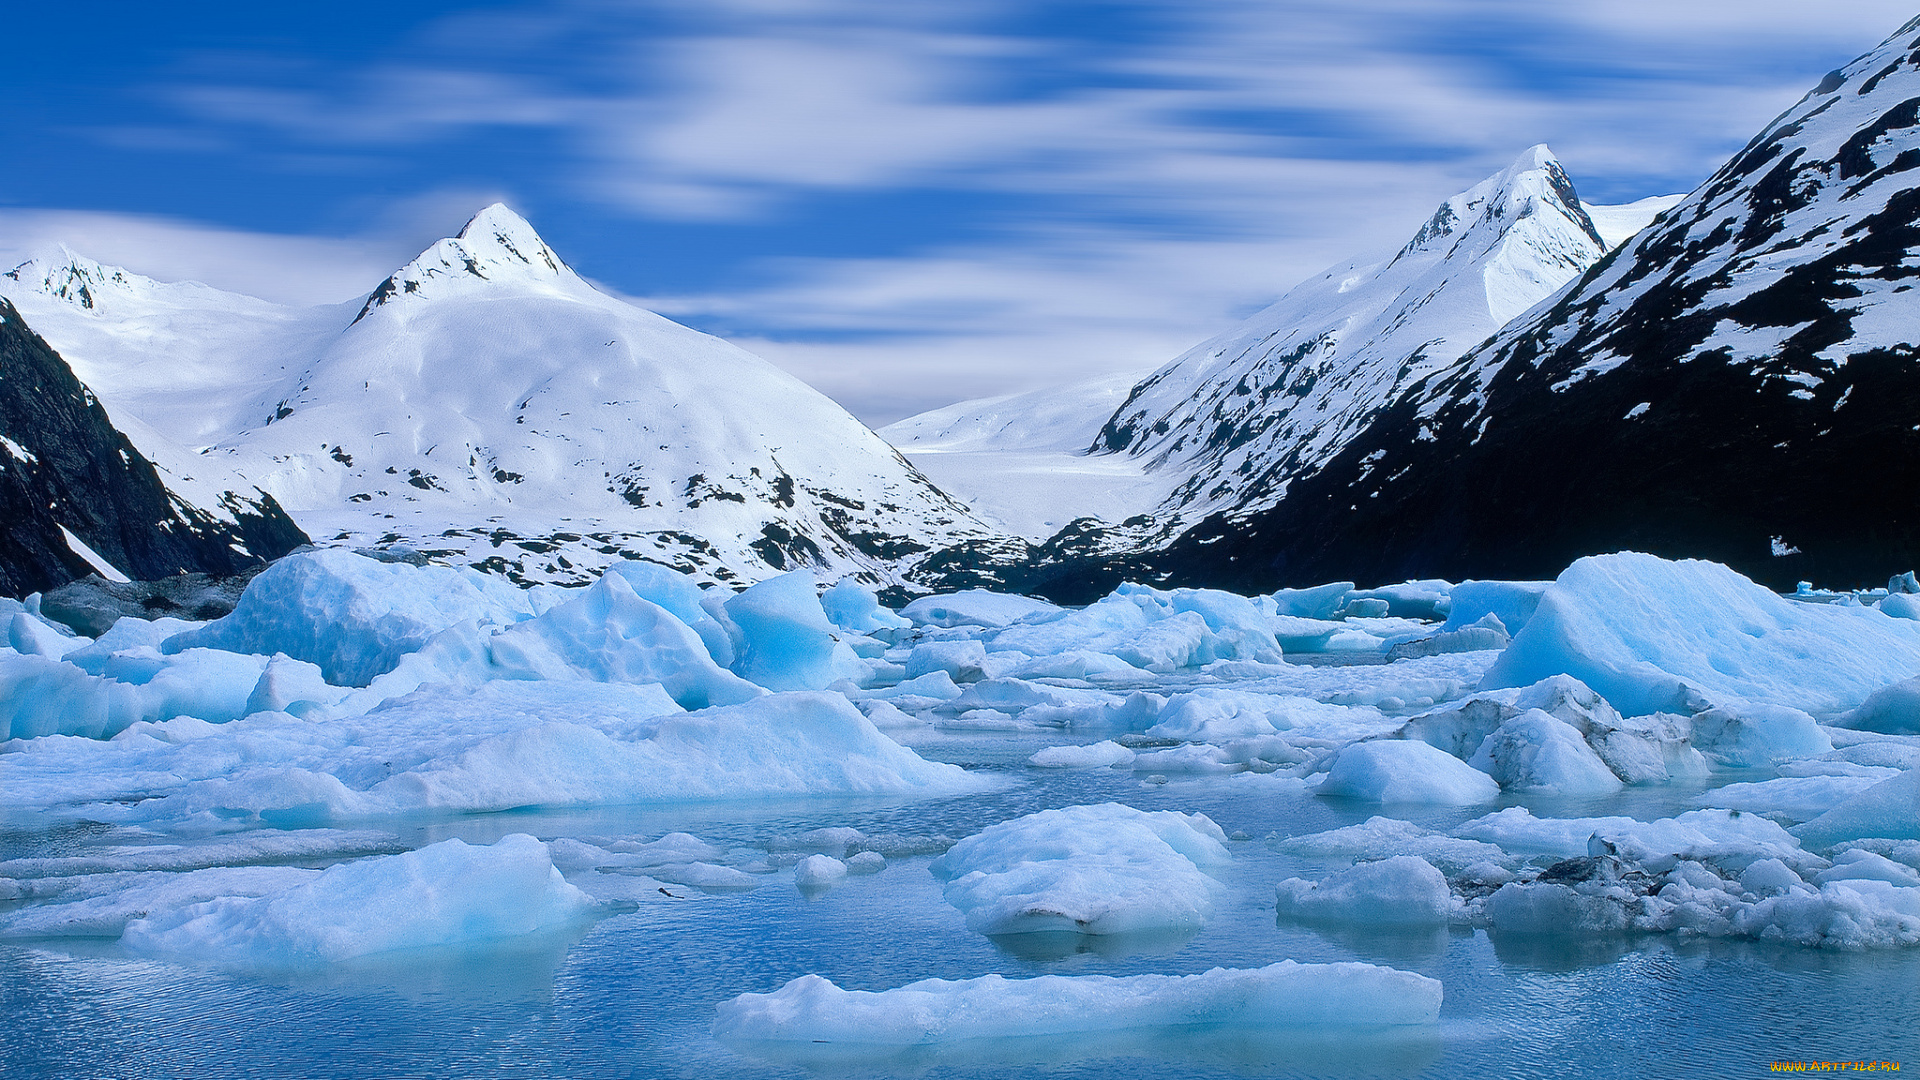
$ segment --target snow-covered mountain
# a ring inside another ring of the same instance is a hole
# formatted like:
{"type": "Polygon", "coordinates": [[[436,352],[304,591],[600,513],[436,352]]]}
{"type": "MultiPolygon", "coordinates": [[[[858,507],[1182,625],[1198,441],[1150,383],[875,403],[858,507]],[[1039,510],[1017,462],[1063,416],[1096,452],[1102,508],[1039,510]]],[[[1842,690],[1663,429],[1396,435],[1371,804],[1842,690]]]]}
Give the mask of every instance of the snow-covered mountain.
{"type": "Polygon", "coordinates": [[[572,271],[521,217],[496,204],[381,283],[362,304],[295,310],[194,285],[165,285],[63,254],[22,267],[5,285],[109,404],[261,484],[319,539],[353,543],[401,543],[533,580],[574,580],[614,558],[645,557],[726,580],[750,580],[803,563],[889,582],[927,550],[956,540],[993,544],[1000,536],[931,484],[879,438],[825,397],[758,357],[598,291],[572,271]]]}
{"type": "Polygon", "coordinates": [[[160,578],[187,570],[227,576],[283,554],[308,540],[269,497],[248,488],[245,496],[188,479],[182,483],[155,468],[114,424],[99,401],[6,300],[0,300],[0,596],[19,596],[48,589],[94,572],[112,578],[160,578]]]}
{"type": "MultiPolygon", "coordinates": [[[[1410,241],[1391,254],[1358,258],[1309,280],[1245,322],[1183,354],[1139,384],[1097,434],[1094,452],[1122,453],[1145,462],[1150,472],[1180,477],[1156,515],[1165,533],[1219,510],[1252,511],[1279,500],[1293,480],[1323,466],[1404,388],[1448,369],[1464,352],[1598,261],[1611,246],[1590,217],[1558,162],[1543,144],[1527,150],[1507,169],[1446,200],[1410,241]]],[[[1608,210],[1609,225],[1630,232],[1660,211],[1660,199],[1608,210]]]]}
{"type": "Polygon", "coordinates": [[[1220,582],[1276,577],[1528,576],[1549,572],[1579,555],[1622,548],[1716,559],[1777,587],[1810,577],[1832,585],[1873,584],[1920,561],[1920,429],[1912,404],[1920,399],[1920,293],[1920,19],[1865,56],[1829,75],[1684,201],[1579,281],[1443,372],[1407,389],[1326,467],[1266,513],[1217,515],[1153,561],[1220,582]]]}
{"type": "Polygon", "coordinates": [[[980,510],[1025,536],[1040,540],[1077,518],[1094,517],[1119,528],[1084,524],[1054,545],[1116,553],[1161,545],[1211,512],[1256,510],[1282,497],[1291,481],[1324,465],[1401,390],[1456,363],[1461,354],[1570,280],[1680,199],[1676,194],[1613,207],[1584,204],[1546,146],[1525,151],[1509,168],[1444,201],[1419,232],[1400,248],[1350,260],[1310,279],[1243,323],[1197,346],[1133,386],[1114,379],[957,404],[904,420],[881,431],[920,467],[980,510]]]}

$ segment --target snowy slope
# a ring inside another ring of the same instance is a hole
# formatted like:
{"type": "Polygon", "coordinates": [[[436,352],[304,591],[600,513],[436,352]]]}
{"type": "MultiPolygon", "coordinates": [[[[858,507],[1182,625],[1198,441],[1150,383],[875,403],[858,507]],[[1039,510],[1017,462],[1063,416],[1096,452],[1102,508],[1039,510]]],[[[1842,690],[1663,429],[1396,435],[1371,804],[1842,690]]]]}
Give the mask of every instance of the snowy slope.
{"type": "Polygon", "coordinates": [[[1876,583],[1920,560],[1920,518],[1910,494],[1920,487],[1920,431],[1911,404],[1920,398],[1920,306],[1913,294],[1920,230],[1920,19],[1877,49],[1827,77],[1697,190],[1579,282],[1465,357],[1453,371],[1408,391],[1309,486],[1298,487],[1270,514],[1210,522],[1161,558],[1193,568],[1252,561],[1324,576],[1523,576],[1618,547],[1716,559],[1777,587],[1808,577],[1834,585],[1876,583]]]}
{"type": "MultiPolygon", "coordinates": [[[[1313,472],[1331,458],[1397,394],[1422,379],[1445,371],[1461,354],[1599,260],[1610,246],[1584,209],[1563,169],[1545,146],[1534,146],[1502,172],[1447,200],[1409,242],[1391,255],[1358,258],[1311,279],[1241,325],[1190,350],[1138,385],[1099,433],[1093,449],[1140,458],[1153,471],[1181,476],[1161,510],[1169,529],[1222,509],[1245,511],[1273,504],[1296,477],[1313,472]]],[[[1629,232],[1660,211],[1658,199],[1608,211],[1609,228],[1629,232]]]]}
{"type": "Polygon", "coordinates": [[[1089,455],[1086,450],[1093,436],[1130,391],[1139,376],[1123,374],[1014,395],[966,401],[905,419],[878,431],[926,475],[996,525],[1033,540],[1044,540],[1077,518],[1092,516],[1115,524],[1153,508],[1165,495],[1164,485],[1137,460],[1119,455],[1089,455]]]}
{"type": "Polygon", "coordinates": [[[831,401],[757,357],[596,291],[562,262],[525,221],[497,204],[379,285],[362,305],[294,311],[198,286],[161,285],[105,268],[84,267],[84,293],[70,275],[23,273],[20,281],[57,345],[71,341],[76,364],[106,399],[262,485],[322,541],[406,543],[536,580],[569,580],[622,555],[667,562],[723,579],[753,579],[804,563],[891,581],[920,553],[955,538],[993,541],[997,536],[831,401]]]}

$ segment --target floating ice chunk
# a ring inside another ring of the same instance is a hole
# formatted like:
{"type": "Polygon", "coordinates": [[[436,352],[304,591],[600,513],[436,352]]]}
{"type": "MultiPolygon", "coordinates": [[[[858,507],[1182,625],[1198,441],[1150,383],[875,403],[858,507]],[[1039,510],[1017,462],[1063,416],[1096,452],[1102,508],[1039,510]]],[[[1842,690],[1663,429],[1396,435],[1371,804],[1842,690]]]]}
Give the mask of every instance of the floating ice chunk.
{"type": "Polygon", "coordinates": [[[1055,678],[1066,679],[1084,679],[1091,675],[1114,672],[1137,671],[1132,665],[1110,654],[1083,650],[1071,650],[1064,652],[1024,659],[999,674],[1012,678],[1025,679],[1055,678]]]}
{"type": "Polygon", "coordinates": [[[1504,649],[1511,639],[1506,628],[1495,615],[1490,613],[1477,622],[1452,630],[1442,630],[1391,645],[1388,650],[1389,659],[1402,659],[1453,653],[1504,649]]]}
{"type": "Polygon", "coordinates": [[[1748,892],[1757,895],[1780,895],[1805,884],[1802,878],[1779,859],[1770,858],[1754,861],[1738,876],[1741,887],[1748,892]]]}
{"type": "Polygon", "coordinates": [[[1489,801],[1499,796],[1499,786],[1493,778],[1425,742],[1406,740],[1374,740],[1351,744],[1338,750],[1328,763],[1328,776],[1319,789],[1319,793],[1381,803],[1434,803],[1460,805],[1489,801]]]}
{"type": "Polygon", "coordinates": [[[1571,676],[1556,675],[1526,687],[1482,691],[1408,721],[1403,735],[1420,739],[1463,759],[1469,758],[1500,725],[1530,710],[1541,710],[1585,733],[1598,726],[1611,728],[1619,723],[1620,716],[1601,696],[1571,676]]]}
{"type": "Polygon", "coordinates": [[[1920,839],[1920,770],[1909,770],[1854,794],[1832,809],[1790,831],[1808,846],[1825,848],[1841,841],[1868,837],[1890,839],[1920,839]]]}
{"type": "Polygon", "coordinates": [[[1355,587],[1354,582],[1336,582],[1309,588],[1277,590],[1270,597],[1275,606],[1274,615],[1319,620],[1331,620],[1355,587]]]}
{"type": "Polygon", "coordinates": [[[1837,854],[1830,868],[1816,873],[1814,883],[1823,885],[1831,881],[1852,880],[1877,880],[1903,886],[1920,886],[1920,871],[1869,851],[1855,849],[1837,854]]]}
{"type": "Polygon", "coordinates": [[[1817,947],[1844,948],[1898,947],[1920,944],[1920,889],[1898,886],[1879,880],[1838,880],[1823,885],[1816,891],[1807,887],[1779,891],[1749,904],[1720,902],[1730,932],[1744,936],[1817,947]]]}
{"type": "Polygon", "coordinates": [[[161,646],[168,654],[198,647],[267,655],[278,652],[319,665],[331,684],[363,687],[436,634],[460,621],[475,620],[506,625],[532,616],[532,607],[522,590],[470,569],[382,562],[339,549],[321,549],[283,557],[251,581],[232,613],[203,627],[171,637],[161,646]]]}
{"type": "Polygon", "coordinates": [[[1486,900],[1485,917],[1493,927],[1503,932],[1525,934],[1590,934],[1625,931],[1631,924],[1631,913],[1619,897],[1593,895],[1559,882],[1512,882],[1502,886],[1486,900]]]}
{"type": "Polygon", "coordinates": [[[1365,860],[1379,860],[1398,855],[1417,855],[1442,871],[1458,872],[1481,863],[1502,863],[1509,859],[1497,845],[1432,832],[1406,821],[1376,815],[1361,824],[1285,840],[1280,846],[1286,852],[1309,857],[1343,857],[1365,860]]]}
{"type": "Polygon", "coordinates": [[[224,898],[272,896],[317,878],[319,871],[284,866],[200,867],[182,872],[148,871],[80,872],[78,876],[54,881],[39,880],[31,884],[56,892],[49,900],[0,913],[0,939],[58,938],[119,938],[135,921],[187,911],[195,905],[224,898]]]}
{"type": "Polygon", "coordinates": [[[1457,836],[1494,843],[1507,852],[1524,855],[1547,855],[1560,859],[1611,853],[1631,861],[1662,868],[1682,858],[1707,859],[1731,868],[1742,868],[1758,858],[1777,858],[1804,866],[1814,862],[1790,833],[1777,824],[1757,815],[1719,809],[1705,809],[1645,822],[1622,816],[1579,818],[1537,818],[1524,807],[1510,807],[1463,824],[1456,832],[1457,836]]]}
{"type": "Polygon", "coordinates": [[[869,850],[856,853],[844,861],[849,874],[866,875],[877,873],[886,867],[886,858],[881,852],[869,850]]]}
{"type": "Polygon", "coordinates": [[[814,854],[802,859],[795,867],[795,881],[797,886],[803,889],[823,889],[836,884],[848,876],[849,870],[847,864],[836,858],[823,854],[814,854]]]}
{"type": "Polygon", "coordinates": [[[1826,754],[1834,747],[1810,715],[1789,706],[1746,703],[1711,709],[1693,716],[1691,726],[1694,745],[1709,757],[1728,767],[1756,767],[1826,754]]]}
{"type": "Polygon", "coordinates": [[[1401,854],[1373,862],[1365,862],[1316,882],[1291,878],[1277,885],[1278,914],[1300,920],[1379,925],[1442,925],[1460,913],[1443,874],[1421,857],[1401,854]]]}
{"type": "Polygon", "coordinates": [[[144,647],[112,654],[103,665],[108,675],[92,676],[70,663],[39,655],[0,654],[0,738],[33,738],[56,734],[108,739],[138,723],[153,723],[189,714],[217,724],[245,715],[247,699],[267,660],[201,648],[170,657],[144,647]]]}
{"type": "Polygon", "coordinates": [[[943,670],[936,670],[900,683],[892,687],[864,692],[862,696],[888,698],[905,697],[929,698],[938,701],[951,701],[962,697],[964,693],[949,673],[943,670]]]}
{"type": "Polygon", "coordinates": [[[831,622],[840,629],[865,635],[904,629],[912,626],[912,620],[898,614],[881,605],[874,591],[852,578],[845,578],[821,594],[822,608],[831,622]]]}
{"type": "Polygon", "coordinates": [[[467,945],[523,936],[580,919],[592,910],[591,901],[554,869],[544,845],[529,835],[513,834],[487,847],[474,847],[454,838],[408,853],[339,864],[298,885],[274,895],[224,898],[130,923],[120,940],[129,950],[198,961],[273,968],[325,964],[373,954],[440,946],[467,945]]]}
{"type": "Polygon", "coordinates": [[[197,818],[289,825],[434,812],[484,812],[531,806],[612,805],[816,794],[948,793],[979,789],[985,782],[952,765],[929,762],[882,735],[843,696],[821,693],[768,695],[743,704],[683,714],[657,685],[496,681],[471,691],[430,690],[398,699],[368,713],[311,724],[280,713],[260,713],[177,743],[151,739],[91,745],[68,740],[29,753],[0,755],[0,783],[14,805],[59,808],[97,820],[173,823],[197,818]]]}
{"type": "Polygon", "coordinates": [[[1581,559],[1572,564],[1542,597],[1534,615],[1482,681],[1485,688],[1525,685],[1555,673],[1570,673],[1598,691],[1625,715],[1694,711],[1686,705],[1700,693],[1721,704],[1739,701],[1795,706],[1821,716],[1856,708],[1876,689],[1909,676],[1920,666],[1920,623],[1891,618],[1875,610],[1797,603],[1779,596],[1718,564],[1694,561],[1669,562],[1647,555],[1623,553],[1581,559]]]}
{"type": "Polygon", "coordinates": [[[936,672],[946,672],[955,683],[977,682],[987,677],[987,651],[979,640],[963,639],[957,640],[924,642],[915,646],[906,664],[906,675],[910,680],[936,672]]]}
{"type": "Polygon", "coordinates": [[[0,654],[0,739],[30,739],[57,734],[106,739],[141,719],[142,705],[137,687],[87,673],[53,657],[8,652],[0,654]]]}
{"type": "Polygon", "coordinates": [[[1209,649],[1214,659],[1228,659],[1267,663],[1280,663],[1281,650],[1273,632],[1268,616],[1248,598],[1220,590],[1183,588],[1174,590],[1165,597],[1166,604],[1174,613],[1193,613],[1201,616],[1211,634],[1209,649]]]}
{"type": "Polygon", "coordinates": [[[1620,789],[1621,782],[1571,725],[1541,710],[1532,709],[1505,722],[1484,741],[1469,764],[1491,776],[1502,788],[1570,795],[1604,794],[1620,789]]]}
{"type": "Polygon", "coordinates": [[[621,577],[638,596],[660,606],[695,631],[707,647],[713,660],[721,666],[730,666],[735,660],[735,647],[727,625],[717,619],[706,609],[706,595],[689,576],[657,564],[634,561],[621,561],[610,565],[604,573],[621,577]]]}
{"type": "Polygon", "coordinates": [[[906,605],[899,614],[918,626],[954,627],[965,626],[1000,628],[1036,616],[1058,613],[1061,609],[1048,602],[1027,597],[976,589],[955,593],[922,597],[906,605]]]}
{"type": "Polygon", "coordinates": [[[734,671],[751,681],[772,690],[819,690],[841,679],[859,679],[868,673],[867,667],[836,636],[834,625],[826,618],[808,571],[796,571],[761,581],[726,602],[726,611],[743,635],[744,643],[734,671]]]}
{"type": "Polygon", "coordinates": [[[61,634],[45,622],[24,611],[13,613],[9,622],[8,645],[22,655],[42,656],[57,659],[93,644],[93,639],[61,634]]]}
{"type": "Polygon", "coordinates": [[[1533,616],[1541,597],[1554,583],[1545,581],[1467,581],[1454,586],[1450,593],[1451,605],[1442,631],[1455,631],[1475,624],[1488,615],[1496,616],[1508,634],[1518,634],[1533,616]]]}
{"type": "Polygon", "coordinates": [[[1217,775],[1244,772],[1248,767],[1247,762],[1238,759],[1222,747],[1204,744],[1190,744],[1172,748],[1137,753],[1133,765],[1136,771],[1160,774],[1217,775]]]}
{"type": "MultiPolygon", "coordinates": [[[[1846,728],[1889,734],[1920,734],[1920,675],[1882,687],[1869,695],[1859,708],[1840,717],[1836,722],[1846,728]]],[[[1902,599],[1910,599],[1920,609],[1920,599],[1899,593],[1902,599]]],[[[1920,613],[1911,617],[1920,620],[1920,613]]]]}
{"type": "MultiPolygon", "coordinates": [[[[609,573],[565,603],[484,639],[475,658],[454,655],[441,671],[468,685],[490,679],[580,680],[660,685],[684,708],[739,704],[764,692],[758,687],[719,667],[699,635],[670,611],[635,593],[625,574],[609,573]]],[[[465,642],[455,633],[421,651],[420,663],[437,660],[442,650],[458,651],[465,642]]],[[[387,693],[385,683],[373,688],[387,693]]]]}
{"type": "Polygon", "coordinates": [[[1209,629],[1203,617],[1194,612],[1183,612],[1149,624],[1110,649],[1112,655],[1138,668],[1161,673],[1169,673],[1185,667],[1201,665],[1220,658],[1209,647],[1209,629]]]}
{"type": "Polygon", "coordinates": [[[1224,834],[1208,817],[1167,811],[1149,813],[1112,803],[1044,811],[996,825],[958,843],[930,867],[946,884],[946,899],[965,914],[969,928],[984,934],[1066,931],[1097,935],[1150,931],[1196,931],[1211,915],[1217,883],[1201,869],[1228,861],[1224,834]]]}
{"type": "Polygon", "coordinates": [[[1349,594],[1349,603],[1354,599],[1386,601],[1388,609],[1380,613],[1392,617],[1425,620],[1438,620],[1447,618],[1451,607],[1451,593],[1454,587],[1450,582],[1438,579],[1427,579],[1363,590],[1355,590],[1349,594]]]}
{"type": "Polygon", "coordinates": [[[1042,1036],[1196,1025],[1309,1028],[1430,1024],[1438,1021],[1442,984],[1423,975],[1360,963],[1302,964],[1287,960],[1259,969],[1214,969],[1197,975],[1047,976],[1016,981],[994,974],[963,981],[929,979],[881,992],[847,991],[814,974],[797,978],[772,994],[744,994],[718,1006],[712,1033],[723,1040],[915,1046],[957,1040],[1042,1036]]]}
{"type": "Polygon", "coordinates": [[[1883,613],[1893,617],[1920,621],[1920,596],[1902,593],[1893,593],[1882,600],[1875,606],[1883,613]]]}
{"type": "Polygon", "coordinates": [[[1330,705],[1303,697],[1265,694],[1211,687],[1171,696],[1160,711],[1157,723],[1145,732],[1151,737],[1216,742],[1286,731],[1298,726],[1339,722],[1353,718],[1352,710],[1344,706],[1330,705]]]}
{"type": "Polygon", "coordinates": [[[1028,764],[1044,768],[1083,769],[1131,765],[1135,758],[1135,751],[1109,740],[1086,745],[1055,746],[1044,749],[1030,756],[1028,764]]]}
{"type": "Polygon", "coordinates": [[[1701,752],[1691,746],[1695,724],[1691,718],[1665,713],[1655,713],[1642,716],[1593,721],[1586,733],[1587,740],[1604,763],[1622,780],[1631,784],[1662,782],[1677,778],[1700,778],[1710,773],[1710,766],[1701,752]]]}
{"type": "Polygon", "coordinates": [[[1807,821],[1822,814],[1878,782],[1877,778],[1853,776],[1816,776],[1812,777],[1784,777],[1766,781],[1729,784],[1703,793],[1695,798],[1695,804],[1747,812],[1778,815],[1797,821],[1807,821]]]}
{"type": "Polygon", "coordinates": [[[1356,635],[1343,622],[1327,621],[1281,615],[1270,617],[1269,624],[1277,642],[1285,653],[1317,653],[1331,651],[1338,647],[1350,647],[1355,637],[1364,637],[1368,640],[1360,644],[1361,651],[1369,651],[1380,646],[1379,640],[1369,635],[1356,635]],[[1340,646],[1335,645],[1336,639],[1342,642],[1340,646]]]}
{"type": "Polygon", "coordinates": [[[318,665],[277,654],[268,661],[244,704],[244,715],[265,711],[286,712],[301,718],[321,715],[326,708],[338,704],[350,691],[327,684],[318,665]]]}
{"type": "Polygon", "coordinates": [[[104,674],[110,658],[116,653],[145,647],[156,649],[169,637],[206,624],[199,622],[169,618],[163,618],[149,621],[130,617],[123,617],[91,644],[66,654],[63,658],[91,674],[104,674]]]}

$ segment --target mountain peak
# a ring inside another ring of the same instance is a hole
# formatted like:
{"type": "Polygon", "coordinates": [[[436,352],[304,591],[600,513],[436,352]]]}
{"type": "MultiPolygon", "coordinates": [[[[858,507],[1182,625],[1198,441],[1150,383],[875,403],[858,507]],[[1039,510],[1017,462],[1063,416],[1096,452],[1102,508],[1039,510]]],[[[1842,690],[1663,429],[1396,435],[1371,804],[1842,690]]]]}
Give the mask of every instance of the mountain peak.
{"type": "Polygon", "coordinates": [[[465,224],[457,236],[437,241],[372,292],[355,322],[378,307],[407,295],[431,296],[485,282],[556,283],[577,277],[525,219],[501,202],[485,207],[465,224]]]}
{"type": "Polygon", "coordinates": [[[63,243],[43,250],[0,276],[20,284],[28,289],[88,310],[95,309],[112,290],[124,292],[159,284],[119,267],[108,266],[74,252],[63,243]]]}
{"type": "Polygon", "coordinates": [[[1605,251],[1608,247],[1586,214],[1571,181],[1546,144],[1536,144],[1520,154],[1506,169],[1447,199],[1410,242],[1398,254],[1395,261],[1421,251],[1455,247],[1469,235],[1478,232],[1493,240],[1505,237],[1515,225],[1543,211],[1561,218],[1605,251]]]}

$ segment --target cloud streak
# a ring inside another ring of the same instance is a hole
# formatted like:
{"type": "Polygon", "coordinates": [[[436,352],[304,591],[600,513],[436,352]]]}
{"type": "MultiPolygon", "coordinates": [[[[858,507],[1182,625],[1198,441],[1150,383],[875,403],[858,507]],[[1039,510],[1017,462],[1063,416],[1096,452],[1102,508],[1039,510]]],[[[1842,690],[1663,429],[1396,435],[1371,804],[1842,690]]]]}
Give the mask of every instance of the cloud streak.
{"type": "MultiPolygon", "coordinates": [[[[707,289],[663,288],[613,260],[580,269],[688,321],[752,339],[876,423],[959,394],[987,394],[1095,374],[1104,365],[1150,366],[1339,257],[1402,239],[1441,199],[1503,166],[1524,146],[1549,141],[1590,198],[1618,201],[1688,189],[1831,66],[1869,47],[1907,16],[1898,4],[1620,0],[1602,5],[1406,0],[1201,0],[1191,3],[977,0],[931,6],[860,0],[571,0],[448,16],[378,54],[346,61],[261,55],[200,58],[171,71],[158,91],[175,112],[144,135],[178,150],[248,144],[306,162],[399,160],[442,146],[491,190],[529,191],[623,221],[671,225],[692,245],[705,229],[805,225],[821,251],[740,258],[707,289]],[[922,195],[992,200],[993,211],[947,222],[929,197],[922,240],[860,236],[860,218],[830,220],[821,201],[922,195]]],[[[138,145],[140,129],[113,123],[98,137],[138,145]]]]}

